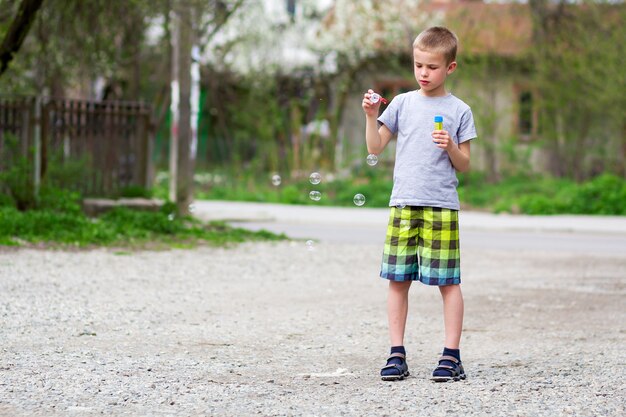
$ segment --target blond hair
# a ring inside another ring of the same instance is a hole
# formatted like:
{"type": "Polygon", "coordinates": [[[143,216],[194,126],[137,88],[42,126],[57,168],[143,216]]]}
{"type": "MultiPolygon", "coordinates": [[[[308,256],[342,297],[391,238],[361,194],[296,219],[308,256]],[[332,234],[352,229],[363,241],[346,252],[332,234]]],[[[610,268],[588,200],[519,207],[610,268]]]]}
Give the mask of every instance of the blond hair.
{"type": "Polygon", "coordinates": [[[455,61],[456,57],[458,42],[458,38],[453,32],[446,28],[437,26],[435,27],[431,27],[421,32],[416,38],[413,43],[413,48],[431,52],[439,53],[443,54],[448,64],[455,61]]]}

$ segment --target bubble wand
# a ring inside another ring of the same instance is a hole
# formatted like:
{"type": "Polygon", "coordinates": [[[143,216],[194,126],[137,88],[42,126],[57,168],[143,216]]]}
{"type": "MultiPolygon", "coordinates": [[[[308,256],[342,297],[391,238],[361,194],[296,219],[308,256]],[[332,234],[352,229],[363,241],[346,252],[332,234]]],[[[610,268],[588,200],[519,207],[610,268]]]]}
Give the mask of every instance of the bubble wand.
{"type": "Polygon", "coordinates": [[[378,103],[378,101],[380,101],[384,104],[386,105],[388,102],[388,100],[376,93],[375,92],[370,95],[370,101],[374,104],[378,103]]]}

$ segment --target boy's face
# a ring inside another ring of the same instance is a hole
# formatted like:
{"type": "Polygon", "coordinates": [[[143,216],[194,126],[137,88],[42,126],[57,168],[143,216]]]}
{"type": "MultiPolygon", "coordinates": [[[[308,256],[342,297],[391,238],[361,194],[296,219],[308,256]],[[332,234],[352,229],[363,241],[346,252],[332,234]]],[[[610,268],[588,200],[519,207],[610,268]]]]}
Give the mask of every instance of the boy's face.
{"type": "Polygon", "coordinates": [[[434,52],[425,51],[418,48],[414,48],[414,71],[415,77],[421,88],[420,91],[422,95],[434,97],[446,95],[445,84],[446,77],[453,72],[457,66],[456,62],[447,63],[443,54],[434,52]]]}

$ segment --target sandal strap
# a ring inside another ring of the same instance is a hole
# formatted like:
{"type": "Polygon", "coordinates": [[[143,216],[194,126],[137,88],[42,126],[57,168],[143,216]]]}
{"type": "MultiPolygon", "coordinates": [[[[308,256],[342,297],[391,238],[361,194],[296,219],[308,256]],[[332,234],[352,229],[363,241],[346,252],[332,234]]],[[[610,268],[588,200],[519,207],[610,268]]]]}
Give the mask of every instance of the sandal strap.
{"type": "Polygon", "coordinates": [[[390,354],[390,355],[387,360],[391,359],[392,358],[398,357],[402,359],[405,359],[406,357],[406,355],[398,352],[397,352],[390,354]]]}
{"type": "Polygon", "coordinates": [[[452,356],[446,355],[442,355],[439,359],[440,363],[442,361],[448,361],[452,362],[456,364],[459,364],[460,361],[456,358],[452,356]]]}
{"type": "Polygon", "coordinates": [[[382,370],[391,369],[396,369],[401,372],[403,372],[403,369],[397,364],[390,364],[392,365],[383,366],[385,367],[381,368],[381,372],[382,370]]]}

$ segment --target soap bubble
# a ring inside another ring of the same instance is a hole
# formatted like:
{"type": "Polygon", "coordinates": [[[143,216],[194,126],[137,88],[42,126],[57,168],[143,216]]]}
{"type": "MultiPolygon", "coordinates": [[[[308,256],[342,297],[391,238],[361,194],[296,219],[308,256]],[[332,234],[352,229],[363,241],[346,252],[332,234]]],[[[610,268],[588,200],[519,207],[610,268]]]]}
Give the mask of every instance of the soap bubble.
{"type": "Polygon", "coordinates": [[[312,240],[307,240],[306,243],[307,250],[312,251],[315,249],[314,245],[314,241],[312,240]]]}
{"type": "Polygon", "coordinates": [[[168,217],[167,217],[169,221],[173,221],[175,218],[175,214],[173,213],[168,214],[168,217]]]}
{"type": "Polygon", "coordinates": [[[311,184],[316,185],[320,183],[321,181],[321,176],[318,172],[314,172],[312,173],[311,174],[309,180],[311,184]]]}
{"type": "Polygon", "coordinates": [[[354,204],[358,206],[361,206],[365,204],[365,199],[364,195],[359,193],[360,194],[356,194],[353,199],[354,204]]]}
{"type": "Polygon", "coordinates": [[[377,164],[378,160],[377,156],[374,154],[369,154],[366,159],[367,164],[370,166],[374,166],[377,164]]]}
{"type": "Polygon", "coordinates": [[[317,191],[311,191],[309,194],[310,199],[314,201],[319,201],[321,198],[322,197],[321,192],[317,191]]]}
{"type": "Polygon", "coordinates": [[[271,179],[272,184],[275,186],[279,186],[281,183],[281,179],[280,175],[276,174],[274,174],[271,179]]]}
{"type": "Polygon", "coordinates": [[[196,205],[192,203],[188,207],[189,212],[192,213],[196,210],[196,205]]]}
{"type": "Polygon", "coordinates": [[[409,229],[410,227],[410,221],[405,219],[400,221],[400,228],[403,229],[409,229]]]}

